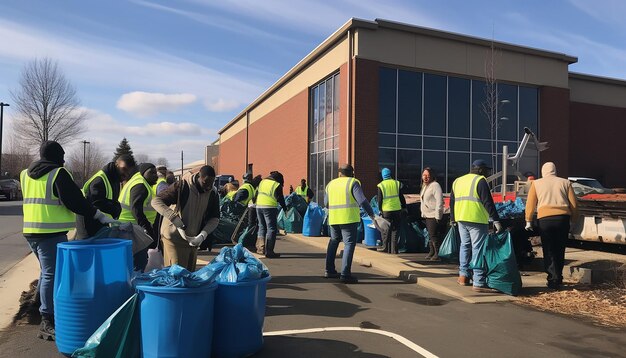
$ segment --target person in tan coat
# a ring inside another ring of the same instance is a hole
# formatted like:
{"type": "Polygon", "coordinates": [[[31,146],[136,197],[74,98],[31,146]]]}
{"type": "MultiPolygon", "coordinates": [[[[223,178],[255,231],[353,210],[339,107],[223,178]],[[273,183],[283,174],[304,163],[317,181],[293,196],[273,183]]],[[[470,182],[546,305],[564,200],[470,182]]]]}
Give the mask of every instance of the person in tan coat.
{"type": "Polygon", "coordinates": [[[172,185],[152,199],[152,205],[157,212],[163,216],[163,222],[161,226],[164,254],[164,265],[169,266],[176,264],[184,267],[190,271],[195,271],[198,247],[218,225],[220,216],[219,197],[213,186],[215,175],[214,169],[209,166],[203,166],[197,174],[188,173],[184,175],[182,180],[172,185]]]}
{"type": "Polygon", "coordinates": [[[531,231],[533,217],[536,209],[539,226],[544,258],[544,269],[547,274],[547,287],[554,289],[558,289],[563,279],[562,273],[564,264],[565,248],[569,233],[570,225],[578,216],[576,197],[569,180],[557,177],[555,164],[547,161],[542,168],[542,178],[532,181],[527,198],[525,217],[526,221],[526,230],[531,231]]]}

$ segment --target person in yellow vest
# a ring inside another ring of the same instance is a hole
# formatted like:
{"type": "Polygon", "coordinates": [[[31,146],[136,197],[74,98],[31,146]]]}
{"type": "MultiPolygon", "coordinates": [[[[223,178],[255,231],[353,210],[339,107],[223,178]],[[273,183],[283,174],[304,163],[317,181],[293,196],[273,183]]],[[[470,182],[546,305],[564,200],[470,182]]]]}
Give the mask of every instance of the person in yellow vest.
{"type": "Polygon", "coordinates": [[[374,223],[374,213],[360,185],[360,181],[354,178],[354,168],[348,164],[339,168],[338,178],[329,182],[326,187],[326,194],[324,200],[329,213],[330,239],[327,249],[325,271],[324,278],[340,278],[341,282],[348,284],[358,283],[358,279],[352,275],[351,268],[357,237],[357,229],[361,220],[359,207],[363,208],[374,223]],[[335,259],[340,240],[344,242],[344,247],[341,273],[336,272],[335,259]]]}
{"type": "Polygon", "coordinates": [[[450,198],[450,219],[453,225],[457,224],[461,242],[459,257],[460,261],[458,283],[469,287],[471,278],[473,282],[472,289],[477,292],[491,293],[495,291],[487,287],[485,271],[481,269],[474,269],[470,271],[469,264],[473,256],[477,256],[488,237],[489,223],[491,218],[497,232],[503,231],[486,178],[490,173],[490,169],[484,160],[474,160],[470,173],[456,179],[453,183],[450,198]],[[473,271],[473,278],[469,275],[473,271]]]}
{"type": "MultiPolygon", "coordinates": [[[[153,228],[157,213],[151,205],[151,201],[153,197],[153,191],[152,186],[156,183],[157,179],[156,167],[150,163],[143,163],[138,166],[138,169],[127,182],[122,189],[120,195],[119,200],[122,209],[119,217],[119,221],[124,222],[129,222],[141,226],[147,234],[155,240],[156,238],[153,228]]],[[[134,254],[133,258],[135,271],[143,272],[148,260],[148,247],[134,254]]]]}
{"type": "MultiPolygon", "coordinates": [[[[91,177],[83,186],[83,193],[89,202],[106,215],[114,219],[118,218],[121,211],[121,207],[118,199],[124,174],[127,170],[132,169],[136,166],[134,158],[126,154],[121,156],[115,161],[109,163],[91,177]]],[[[83,239],[95,235],[99,230],[105,226],[95,219],[78,215],[77,218],[77,239],[83,239]]]]}
{"type": "MultiPolygon", "coordinates": [[[[170,184],[168,183],[167,178],[167,167],[163,165],[156,166],[157,174],[157,182],[152,186],[153,192],[153,198],[168,188],[170,184]]],[[[161,228],[161,224],[163,219],[161,215],[157,213],[157,216],[153,225],[153,231],[155,235],[155,241],[153,246],[158,246],[161,252],[162,250],[162,245],[158,245],[161,239],[161,234],[160,236],[161,228]]]]}
{"type": "Polygon", "coordinates": [[[283,191],[284,179],[282,174],[277,171],[272,171],[269,176],[260,182],[256,195],[256,204],[258,224],[257,244],[256,245],[258,254],[263,255],[267,258],[277,258],[281,255],[274,252],[277,230],[278,205],[286,212],[287,208],[285,203],[283,191]]]}
{"type": "Polygon", "coordinates": [[[297,195],[301,196],[307,203],[308,204],[313,199],[314,195],[313,191],[308,187],[306,183],[306,179],[301,179],[301,185],[297,187],[296,187],[295,191],[297,195]]]}
{"type": "Polygon", "coordinates": [[[398,253],[397,240],[403,212],[406,208],[406,204],[405,199],[401,192],[401,183],[392,178],[391,170],[387,168],[383,168],[381,174],[383,181],[378,184],[377,203],[383,217],[390,222],[390,228],[382,233],[382,247],[377,251],[396,254],[398,253]]]}
{"type": "Polygon", "coordinates": [[[186,173],[181,180],[171,186],[152,200],[152,205],[163,217],[163,224],[161,230],[161,235],[163,239],[164,257],[164,262],[167,267],[176,264],[184,267],[190,271],[195,272],[198,248],[218,226],[220,214],[219,197],[213,185],[215,178],[215,170],[209,166],[204,166],[196,173],[186,173]]]}
{"type": "Polygon", "coordinates": [[[253,182],[253,178],[252,173],[246,173],[243,177],[244,182],[238,189],[233,196],[231,200],[238,202],[247,207],[249,203],[252,202],[256,194],[256,187],[253,182]]]}
{"type": "Polygon", "coordinates": [[[64,151],[61,145],[55,141],[45,141],[40,148],[40,160],[34,162],[26,169],[21,172],[20,177],[23,199],[23,235],[28,242],[33,253],[39,261],[41,271],[38,284],[38,288],[41,304],[39,308],[42,318],[38,337],[47,340],[55,340],[53,295],[56,264],[57,244],[67,242],[67,232],[75,227],[75,214],[91,217],[104,224],[116,222],[91,205],[85,198],[79,187],[75,184],[71,175],[64,167],[64,151]]]}

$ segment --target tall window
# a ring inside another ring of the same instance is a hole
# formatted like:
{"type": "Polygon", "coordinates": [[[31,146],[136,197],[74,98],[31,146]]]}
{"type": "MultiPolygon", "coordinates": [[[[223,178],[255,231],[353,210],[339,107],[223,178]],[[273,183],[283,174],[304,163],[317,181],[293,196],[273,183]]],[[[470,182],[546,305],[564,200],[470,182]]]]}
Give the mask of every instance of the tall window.
{"type": "Polygon", "coordinates": [[[315,193],[315,197],[318,203],[323,204],[326,184],[337,176],[338,168],[339,122],[339,105],[340,101],[339,94],[339,74],[334,74],[310,89],[310,113],[309,120],[310,126],[309,130],[310,146],[309,171],[309,186],[315,193]]]}
{"type": "MultiPolygon", "coordinates": [[[[524,134],[523,128],[528,127],[538,135],[538,88],[498,83],[499,105],[497,116],[498,124],[492,139],[490,124],[482,109],[482,104],[485,100],[485,81],[381,67],[379,74],[379,168],[387,167],[392,170],[398,180],[403,182],[408,192],[418,192],[421,180],[421,170],[427,165],[435,171],[437,179],[444,189],[449,192],[453,182],[456,178],[467,173],[473,160],[484,159],[487,163],[491,163],[493,155],[497,155],[495,171],[501,170],[502,145],[507,145],[510,153],[516,151],[524,134]]],[[[538,154],[531,142],[526,150],[523,158],[515,169],[523,175],[529,172],[538,173],[538,154]]]]}

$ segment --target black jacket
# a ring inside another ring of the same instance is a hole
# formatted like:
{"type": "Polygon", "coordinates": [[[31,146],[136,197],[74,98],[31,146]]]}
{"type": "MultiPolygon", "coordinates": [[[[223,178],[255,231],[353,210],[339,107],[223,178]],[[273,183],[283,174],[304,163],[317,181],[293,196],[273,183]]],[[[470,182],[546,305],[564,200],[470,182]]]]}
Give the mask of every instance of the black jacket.
{"type": "Polygon", "coordinates": [[[142,227],[148,234],[148,235],[154,239],[156,238],[153,226],[146,217],[143,211],[143,206],[145,201],[149,194],[149,193],[145,186],[141,184],[142,185],[136,185],[130,189],[130,206],[133,216],[136,220],[138,225],[142,227]]]}
{"type": "MultiPolygon", "coordinates": [[[[118,201],[120,193],[120,183],[121,181],[114,162],[111,162],[104,166],[102,170],[106,176],[112,188],[112,200],[107,199],[106,194],[106,186],[103,180],[99,177],[95,178],[90,184],[86,193],[86,199],[94,206],[101,211],[110,215],[115,219],[119,217],[121,210],[120,202],[118,201]]],[[[89,236],[93,236],[100,229],[105,226],[91,217],[84,218],[86,231],[89,236]]]]}
{"type": "MultiPolygon", "coordinates": [[[[75,183],[67,170],[61,169],[58,174],[54,183],[53,190],[53,194],[58,197],[65,207],[76,214],[92,218],[95,214],[96,210],[85,198],[80,188],[75,183]]],[[[61,166],[54,162],[43,159],[34,162],[28,167],[27,175],[34,180],[42,177],[54,169],[61,166]]],[[[67,233],[67,231],[57,233],[35,234],[24,234],[25,237],[32,238],[45,238],[52,237],[67,233]]]]}

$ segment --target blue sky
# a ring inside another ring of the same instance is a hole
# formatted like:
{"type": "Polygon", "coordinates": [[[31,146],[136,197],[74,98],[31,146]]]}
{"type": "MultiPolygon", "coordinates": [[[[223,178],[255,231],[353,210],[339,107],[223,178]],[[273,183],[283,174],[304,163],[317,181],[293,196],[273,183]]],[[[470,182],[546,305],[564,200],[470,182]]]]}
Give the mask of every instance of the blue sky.
{"type": "MultiPolygon", "coordinates": [[[[83,138],[99,144],[104,151],[111,153],[124,135],[128,138],[135,152],[146,154],[153,158],[167,157],[172,165],[179,162],[181,148],[185,152],[186,162],[203,159],[203,147],[215,139],[220,128],[321,42],[351,17],[370,19],[380,18],[460,33],[502,41],[564,53],[579,57],[578,63],[569,67],[571,71],[626,79],[626,1],[617,0],[435,1],[389,1],[345,0],[341,1],[265,0],[143,0],[87,1],[4,0],[0,5],[0,101],[11,102],[9,90],[16,88],[20,71],[25,62],[33,58],[46,56],[57,60],[77,89],[82,105],[90,114],[89,129],[83,138]]],[[[12,114],[10,108],[5,112],[5,137],[11,133],[12,114]]],[[[69,146],[71,151],[83,147],[74,144],[69,146]]]]}

